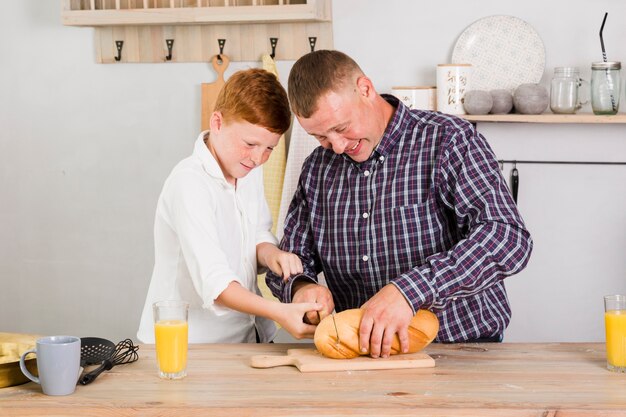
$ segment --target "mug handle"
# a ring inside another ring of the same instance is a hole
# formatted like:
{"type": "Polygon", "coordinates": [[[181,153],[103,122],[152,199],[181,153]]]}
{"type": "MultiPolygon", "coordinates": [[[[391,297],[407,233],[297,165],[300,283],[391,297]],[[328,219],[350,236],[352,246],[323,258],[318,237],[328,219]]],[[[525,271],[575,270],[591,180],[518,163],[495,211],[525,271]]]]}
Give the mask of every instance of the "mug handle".
{"type": "Polygon", "coordinates": [[[40,384],[40,382],[39,378],[32,375],[28,370],[25,364],[25,358],[28,354],[32,353],[36,353],[36,349],[32,349],[28,351],[21,355],[20,360],[20,368],[23,374],[27,377],[32,381],[38,384],[40,384]]]}
{"type": "Polygon", "coordinates": [[[580,93],[579,100],[577,105],[577,109],[579,109],[590,101],[590,83],[587,81],[579,77],[578,81],[578,85],[580,88],[580,93]]]}

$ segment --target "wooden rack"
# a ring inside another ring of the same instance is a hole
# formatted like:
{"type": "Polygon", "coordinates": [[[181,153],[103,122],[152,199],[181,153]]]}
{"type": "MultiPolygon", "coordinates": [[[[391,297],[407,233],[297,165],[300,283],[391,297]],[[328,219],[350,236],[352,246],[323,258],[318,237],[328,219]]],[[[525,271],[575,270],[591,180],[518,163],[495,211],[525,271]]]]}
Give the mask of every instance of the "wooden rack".
{"type": "Polygon", "coordinates": [[[314,49],[333,49],[332,33],[331,0],[62,0],[62,23],[71,26],[90,26],[95,28],[96,60],[101,63],[130,62],[207,62],[219,52],[218,39],[227,40],[223,52],[235,61],[257,61],[263,52],[272,52],[270,37],[278,40],[274,50],[276,60],[294,60],[314,49]]]}

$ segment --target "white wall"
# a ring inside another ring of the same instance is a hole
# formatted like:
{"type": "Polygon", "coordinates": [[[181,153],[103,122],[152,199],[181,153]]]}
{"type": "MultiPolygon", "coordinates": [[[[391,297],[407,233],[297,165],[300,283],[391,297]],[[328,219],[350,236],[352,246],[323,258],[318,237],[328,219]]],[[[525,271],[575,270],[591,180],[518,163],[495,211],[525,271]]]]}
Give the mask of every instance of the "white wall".
{"type": "MultiPolygon", "coordinates": [[[[163,181],[176,162],[189,154],[200,125],[200,83],[215,80],[210,64],[95,64],[92,29],[61,26],[59,1],[2,1],[0,78],[0,331],[94,335],[117,340],[134,336],[153,264],[152,227],[155,203],[163,181]]],[[[507,281],[515,316],[505,337],[509,341],[603,341],[602,294],[626,292],[626,167],[556,166],[522,165],[520,169],[520,209],[535,239],[535,250],[527,270],[507,281]]],[[[626,61],[626,4],[620,1],[551,0],[549,13],[545,1],[531,0],[520,2],[451,0],[447,2],[333,0],[335,47],[353,56],[384,93],[394,85],[434,85],[436,64],[448,62],[456,39],[465,27],[481,17],[496,14],[514,15],[531,23],[543,38],[546,49],[546,72],[542,81],[547,86],[554,66],[577,65],[588,79],[590,62],[601,60],[598,32],[604,11],[610,12],[604,34],[609,59],[626,61]]],[[[478,124],[501,159],[596,160],[626,161],[626,126],[478,124]]],[[[284,82],[292,62],[280,62],[278,68],[284,82]]],[[[227,74],[260,63],[233,63],[227,74]]]]}

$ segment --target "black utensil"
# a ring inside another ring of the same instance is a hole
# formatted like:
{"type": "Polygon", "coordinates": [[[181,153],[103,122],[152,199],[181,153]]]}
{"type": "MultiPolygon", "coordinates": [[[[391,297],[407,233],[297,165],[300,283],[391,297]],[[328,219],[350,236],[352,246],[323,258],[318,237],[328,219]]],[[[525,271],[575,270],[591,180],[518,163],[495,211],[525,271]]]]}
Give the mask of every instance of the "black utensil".
{"type": "Polygon", "coordinates": [[[95,337],[85,337],[81,339],[81,359],[80,366],[83,367],[90,365],[100,365],[104,360],[109,359],[115,350],[116,346],[113,342],[106,339],[95,337]]]}
{"type": "Polygon", "coordinates": [[[128,339],[120,342],[115,346],[115,349],[110,356],[102,361],[100,366],[94,370],[86,374],[80,378],[79,384],[86,385],[92,382],[105,370],[110,370],[114,366],[122,364],[134,362],[138,359],[138,355],[137,351],[139,347],[133,344],[132,340],[128,339]]]}
{"type": "Polygon", "coordinates": [[[511,172],[511,191],[514,200],[516,204],[518,200],[519,176],[519,173],[515,163],[514,166],[511,172]]]}

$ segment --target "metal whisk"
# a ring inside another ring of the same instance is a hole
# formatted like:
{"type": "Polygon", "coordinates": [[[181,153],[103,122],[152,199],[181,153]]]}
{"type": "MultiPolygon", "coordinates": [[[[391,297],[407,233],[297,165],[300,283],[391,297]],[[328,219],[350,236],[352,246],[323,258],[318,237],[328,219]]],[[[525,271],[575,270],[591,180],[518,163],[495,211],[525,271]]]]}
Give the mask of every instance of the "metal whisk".
{"type": "Polygon", "coordinates": [[[138,360],[138,352],[139,347],[133,344],[132,340],[126,338],[126,340],[119,342],[109,358],[104,360],[101,365],[97,368],[81,377],[79,384],[86,385],[92,382],[105,370],[110,370],[114,366],[133,362],[138,360]]]}

